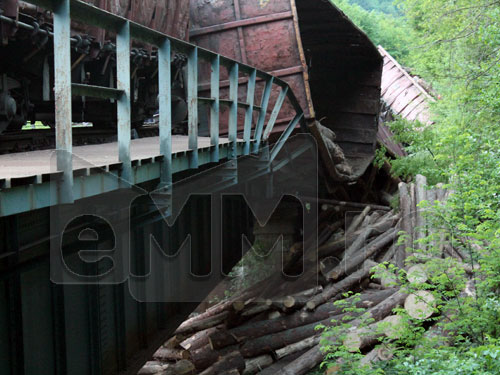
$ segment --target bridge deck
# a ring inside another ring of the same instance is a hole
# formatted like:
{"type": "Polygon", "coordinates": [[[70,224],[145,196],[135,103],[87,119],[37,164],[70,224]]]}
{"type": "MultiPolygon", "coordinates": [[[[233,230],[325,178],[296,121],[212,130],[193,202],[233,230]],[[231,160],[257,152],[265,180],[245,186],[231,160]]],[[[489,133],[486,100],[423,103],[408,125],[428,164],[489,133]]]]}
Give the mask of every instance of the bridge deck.
{"type": "MultiPolygon", "coordinates": [[[[55,172],[55,155],[54,150],[45,150],[41,151],[25,152],[0,155],[0,179],[29,177],[31,176],[47,174],[55,172]]],[[[72,169],[77,170],[84,168],[103,167],[118,163],[118,142],[102,144],[79,146],[73,148],[74,161],[72,169]]],[[[131,140],[131,158],[133,162],[150,158],[154,158],[160,156],[160,152],[159,137],[150,137],[131,140]]],[[[172,136],[172,152],[173,156],[185,153],[189,151],[188,142],[188,136],[178,135],[172,136]]],[[[210,147],[210,138],[206,137],[198,137],[198,148],[202,149],[210,147]]],[[[229,144],[228,138],[219,138],[219,146],[229,144]]]]}

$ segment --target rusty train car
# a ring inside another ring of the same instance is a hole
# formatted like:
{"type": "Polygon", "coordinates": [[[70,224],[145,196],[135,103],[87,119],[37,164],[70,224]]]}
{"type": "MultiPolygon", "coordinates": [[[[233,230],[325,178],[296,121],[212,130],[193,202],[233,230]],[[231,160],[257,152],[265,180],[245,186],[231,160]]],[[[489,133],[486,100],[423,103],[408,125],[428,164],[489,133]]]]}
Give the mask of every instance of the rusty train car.
{"type": "MultiPolygon", "coordinates": [[[[0,133],[6,130],[17,130],[28,121],[34,122],[39,121],[50,126],[54,123],[54,95],[52,91],[53,81],[52,15],[43,9],[22,1],[14,0],[0,0],[0,56],[5,57],[0,59],[0,133]]],[[[73,22],[72,27],[72,82],[116,88],[115,36],[96,28],[73,22]]],[[[85,0],[89,3],[113,13],[181,39],[188,39],[189,9],[189,2],[182,0],[156,1],[124,0],[85,0]]],[[[132,116],[134,125],[139,126],[156,111],[158,89],[156,74],[155,52],[148,46],[134,45],[131,58],[132,83],[134,90],[132,116]]],[[[108,126],[116,121],[113,101],[84,98],[73,98],[73,121],[78,122],[91,122],[97,127],[108,126]]],[[[183,88],[182,75],[175,72],[182,69],[185,62],[183,56],[177,55],[173,63],[176,80],[173,84],[174,93],[173,102],[175,118],[182,119],[186,111],[183,88]]]]}
{"type": "MultiPolygon", "coordinates": [[[[269,72],[287,81],[293,90],[310,121],[317,120],[335,132],[338,142],[353,168],[354,175],[360,176],[369,165],[375,152],[380,102],[380,89],[383,60],[375,46],[364,33],[351,22],[344,13],[329,0],[190,0],[191,21],[190,42],[269,72]]],[[[280,132],[289,121],[293,112],[291,104],[285,102],[275,127],[275,132],[280,132]]],[[[246,93],[246,77],[240,77],[239,96],[244,102],[246,93]]],[[[209,85],[210,75],[207,67],[201,81],[201,93],[209,85]]],[[[221,93],[227,94],[229,87],[226,74],[221,83],[221,93]]],[[[272,94],[268,112],[271,112],[279,94],[277,90],[272,94]]],[[[255,92],[262,93],[265,83],[260,81],[255,92]]]]}

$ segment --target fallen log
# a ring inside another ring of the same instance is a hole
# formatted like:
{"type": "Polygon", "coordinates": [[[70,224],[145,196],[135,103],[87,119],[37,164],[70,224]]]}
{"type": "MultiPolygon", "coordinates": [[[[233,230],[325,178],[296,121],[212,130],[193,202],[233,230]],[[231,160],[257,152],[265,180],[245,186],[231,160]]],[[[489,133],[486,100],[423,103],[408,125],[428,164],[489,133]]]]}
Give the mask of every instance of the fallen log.
{"type": "MultiPolygon", "coordinates": [[[[216,326],[225,321],[229,317],[230,311],[224,311],[213,316],[209,316],[206,318],[201,320],[197,320],[189,322],[188,321],[179,326],[175,332],[177,336],[177,334],[183,334],[192,333],[216,326]]],[[[232,306],[232,301],[230,305],[232,306]]]]}
{"type": "Polygon", "coordinates": [[[156,359],[163,361],[175,361],[183,359],[189,359],[190,357],[188,350],[174,349],[160,347],[153,355],[153,358],[156,359]]]}
{"type": "Polygon", "coordinates": [[[315,345],[319,343],[321,337],[320,335],[316,335],[286,346],[282,348],[278,349],[274,351],[274,357],[278,360],[287,356],[310,348],[315,345]]]}
{"type": "Polygon", "coordinates": [[[306,307],[309,310],[314,310],[317,306],[321,305],[331,299],[336,295],[347,291],[355,284],[368,277],[371,273],[371,269],[378,264],[370,260],[366,260],[361,268],[357,271],[345,278],[341,281],[337,283],[329,285],[328,287],[324,288],[323,292],[313,297],[307,302],[306,307]]]}
{"type": "Polygon", "coordinates": [[[204,346],[209,343],[208,339],[210,334],[214,332],[223,327],[223,325],[217,327],[213,327],[200,331],[189,337],[183,341],[179,344],[183,349],[188,350],[195,350],[204,346]]]}
{"type": "Polygon", "coordinates": [[[411,248],[413,243],[413,229],[411,221],[411,198],[409,193],[407,184],[401,182],[398,187],[399,188],[400,202],[400,207],[402,215],[401,222],[402,231],[404,231],[406,236],[405,242],[398,246],[396,252],[396,257],[395,262],[397,267],[403,269],[405,265],[406,256],[407,248],[411,248]]]}
{"type": "Polygon", "coordinates": [[[363,222],[368,213],[370,212],[371,208],[370,206],[366,206],[362,212],[355,218],[349,226],[346,231],[346,233],[351,233],[358,229],[359,225],[363,222]]]}
{"type": "Polygon", "coordinates": [[[234,370],[237,370],[240,375],[245,369],[245,361],[239,351],[236,350],[228,354],[221,358],[211,366],[204,370],[200,375],[218,375],[222,373],[234,370]]]}
{"type": "Polygon", "coordinates": [[[303,197],[303,201],[315,202],[321,204],[331,205],[336,206],[352,208],[359,208],[364,209],[368,206],[370,206],[372,210],[389,211],[391,210],[391,207],[387,206],[378,205],[355,202],[342,201],[330,199],[325,199],[310,197],[303,197]]]}
{"type": "MultiPolygon", "coordinates": [[[[325,353],[322,352],[319,343],[304,354],[282,368],[280,371],[276,372],[277,375],[301,375],[305,374],[323,361],[325,353]]],[[[375,321],[379,320],[388,315],[394,308],[403,303],[404,299],[406,298],[407,294],[402,291],[397,291],[382,303],[368,310],[368,316],[372,317],[375,321]]],[[[330,340],[330,345],[336,346],[339,345],[336,338],[333,336],[330,340]]],[[[351,325],[355,326],[361,322],[360,320],[354,320],[351,325]]]]}
{"type": "Polygon", "coordinates": [[[243,371],[243,375],[251,375],[255,374],[272,365],[273,363],[273,357],[270,355],[263,355],[258,357],[245,360],[245,370],[243,371]]]}
{"type": "Polygon", "coordinates": [[[275,372],[276,375],[304,375],[315,367],[324,360],[324,354],[318,344],[313,347],[296,359],[282,367],[279,371],[275,372]]]}
{"type": "MultiPolygon", "coordinates": [[[[422,239],[426,236],[426,224],[424,216],[424,209],[421,207],[419,207],[420,203],[426,200],[426,190],[427,182],[426,177],[418,174],[416,177],[415,193],[416,205],[416,240],[418,241],[422,239]]],[[[426,244],[420,243],[416,246],[425,252],[426,248],[426,244]]]]}
{"type": "Polygon", "coordinates": [[[221,358],[234,351],[239,349],[236,345],[223,348],[219,350],[213,350],[208,343],[207,345],[201,348],[194,350],[190,351],[190,359],[198,371],[202,371],[210,366],[221,358]]]}
{"type": "Polygon", "coordinates": [[[339,265],[330,272],[327,277],[332,280],[337,280],[356,269],[368,258],[374,255],[379,251],[390,243],[393,242],[397,234],[397,229],[392,228],[372,241],[360,250],[357,255],[345,258],[341,261],[339,265]]]}
{"type": "Polygon", "coordinates": [[[418,291],[409,295],[406,300],[404,304],[405,309],[411,317],[421,320],[425,320],[433,315],[435,310],[435,299],[431,292],[425,291],[418,291]]]}
{"type": "MultiPolygon", "coordinates": [[[[215,351],[233,343],[235,339],[239,343],[248,340],[301,326],[331,318],[333,316],[343,314],[343,307],[335,306],[330,300],[322,305],[318,306],[313,312],[299,311],[281,318],[277,319],[248,323],[225,331],[221,329],[211,342],[212,347],[215,351]]],[[[356,303],[356,307],[361,308],[370,308],[378,304],[395,293],[395,289],[388,289],[381,291],[363,293],[359,296],[360,301],[356,303]]]]}
{"type": "Polygon", "coordinates": [[[182,332],[186,331],[186,327],[192,326],[199,321],[205,321],[209,318],[220,314],[233,308],[233,303],[237,301],[246,301],[254,296],[259,292],[261,287],[266,284],[267,279],[262,281],[252,286],[246,290],[241,293],[225,301],[220,302],[217,304],[209,308],[203,313],[188,319],[181,324],[176,331],[182,332]]]}
{"type": "Polygon", "coordinates": [[[427,273],[423,267],[424,266],[418,265],[413,265],[415,266],[410,267],[407,272],[407,280],[412,284],[418,285],[421,284],[425,283],[428,279],[428,277],[427,273]]]}
{"type": "Polygon", "coordinates": [[[270,366],[264,369],[260,372],[259,371],[258,375],[274,375],[279,371],[285,366],[293,361],[298,358],[306,352],[307,351],[304,351],[293,354],[292,354],[279,360],[275,362],[270,366]]]}
{"type": "Polygon", "coordinates": [[[331,326],[335,325],[339,321],[348,314],[341,314],[326,319],[276,333],[263,336],[253,339],[245,341],[240,347],[241,354],[246,358],[254,357],[259,355],[272,352],[278,349],[300,341],[313,336],[319,332],[315,329],[318,325],[331,326]]]}
{"type": "MultiPolygon", "coordinates": [[[[311,252],[308,255],[307,259],[309,260],[316,261],[317,258],[323,258],[329,256],[336,256],[340,255],[342,251],[349,247],[360,235],[364,229],[361,229],[349,235],[345,235],[337,240],[327,243],[319,247],[317,253],[311,252]]],[[[391,215],[387,217],[379,219],[376,224],[373,224],[371,234],[383,233],[392,228],[399,219],[399,215],[391,215]]]]}

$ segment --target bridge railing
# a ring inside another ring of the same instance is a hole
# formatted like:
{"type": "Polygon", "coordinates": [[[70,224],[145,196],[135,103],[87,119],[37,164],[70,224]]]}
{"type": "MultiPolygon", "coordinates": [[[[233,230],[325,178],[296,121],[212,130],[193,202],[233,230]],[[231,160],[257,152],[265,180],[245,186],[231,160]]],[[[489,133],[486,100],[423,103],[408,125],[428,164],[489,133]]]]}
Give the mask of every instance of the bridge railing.
{"type": "Polygon", "coordinates": [[[158,50],[159,122],[160,153],[162,157],[161,182],[164,187],[172,184],[172,126],[171,87],[171,50],[183,52],[188,56],[187,75],[189,168],[198,168],[198,104],[204,102],[210,106],[210,137],[212,149],[211,161],[217,162],[220,128],[219,110],[221,105],[229,105],[228,133],[230,158],[237,157],[238,108],[245,108],[245,117],[243,134],[244,154],[258,153],[262,143],[267,142],[286,97],[297,113],[270,152],[270,160],[273,160],[293,130],[299,123],[305,127],[304,111],[287,83],[265,72],[189,43],[172,37],[78,0],[27,0],[31,3],[53,12],[54,32],[54,52],[55,88],[57,169],[63,172],[59,190],[61,203],[73,203],[72,118],[71,95],[114,99],[117,103],[118,158],[122,166],[121,175],[126,180],[132,173],[130,146],[131,142],[131,72],[130,65],[131,39],[155,46],[158,50]],[[117,88],[86,85],[71,82],[71,19],[116,33],[117,88]],[[211,63],[211,97],[198,97],[198,59],[211,63]],[[228,68],[230,82],[229,99],[221,99],[219,95],[220,66],[228,68]],[[239,72],[248,74],[247,102],[238,102],[239,72]],[[255,105],[256,79],[264,80],[265,86],[260,105],[255,105]],[[272,90],[277,85],[281,90],[269,118],[267,114],[272,90]],[[258,114],[255,127],[251,126],[255,110],[258,114]]]}

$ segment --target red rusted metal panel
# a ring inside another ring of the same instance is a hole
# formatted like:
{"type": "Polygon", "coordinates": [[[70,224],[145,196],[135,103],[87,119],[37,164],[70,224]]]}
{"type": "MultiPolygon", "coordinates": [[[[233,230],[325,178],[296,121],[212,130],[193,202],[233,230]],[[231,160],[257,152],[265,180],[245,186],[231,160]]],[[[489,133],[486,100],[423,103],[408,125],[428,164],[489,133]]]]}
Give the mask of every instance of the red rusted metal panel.
{"type": "MultiPolygon", "coordinates": [[[[82,0],[88,3],[117,15],[124,17],[136,22],[180,39],[188,40],[189,12],[189,1],[183,0],[82,0]]],[[[96,41],[101,42],[114,39],[114,37],[106,35],[102,30],[75,22],[72,22],[72,28],[75,32],[82,33],[87,33],[96,38],[96,41]]],[[[19,11],[22,12],[32,8],[34,6],[19,0],[19,11]]],[[[17,0],[8,0],[7,4],[14,5],[17,12],[17,0]]],[[[8,17],[15,17],[18,13],[13,14],[10,10],[8,17]]],[[[39,8],[38,12],[44,11],[39,8]]]]}
{"type": "MultiPolygon", "coordinates": [[[[253,0],[217,0],[213,1],[193,0],[191,4],[191,20],[190,41],[220,54],[267,71],[289,83],[304,110],[306,118],[314,117],[314,113],[308,85],[307,69],[303,55],[293,3],[289,0],[253,0]]],[[[273,132],[278,132],[295,116],[295,111],[289,102],[285,101],[273,132]]],[[[210,96],[208,91],[210,76],[210,66],[201,67],[200,80],[200,96],[210,96]]],[[[221,98],[227,98],[229,86],[227,71],[221,71],[221,98]]],[[[246,103],[246,77],[240,74],[239,100],[246,103]]],[[[256,105],[259,105],[265,82],[258,81],[256,87],[256,105]]],[[[278,88],[274,87],[267,112],[272,111],[279,92],[278,88]]],[[[225,108],[221,108],[221,132],[224,133],[227,129],[225,108]]],[[[244,110],[239,110],[238,129],[242,131],[244,122],[244,110]]]]}
{"type": "MultiPolygon", "coordinates": [[[[327,0],[191,0],[191,18],[190,41],[201,46],[271,73],[287,81],[297,97],[308,119],[321,119],[322,124],[334,130],[338,136],[339,143],[349,157],[373,158],[375,148],[379,109],[382,59],[376,48],[362,31],[357,28],[341,11],[327,0]]],[[[200,96],[210,96],[206,90],[210,76],[209,65],[200,72],[200,96]]],[[[280,124],[284,125],[292,117],[292,108],[285,103],[274,131],[280,131],[280,124]]],[[[221,75],[222,94],[227,95],[227,72],[221,75]]],[[[245,101],[245,79],[241,77],[240,100],[245,101]]],[[[279,90],[273,92],[268,111],[272,110],[279,90]]],[[[261,81],[257,86],[257,104],[264,86],[261,81]]],[[[239,119],[240,130],[243,118],[242,113],[239,119]]]]}

